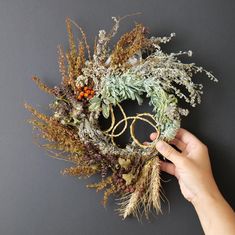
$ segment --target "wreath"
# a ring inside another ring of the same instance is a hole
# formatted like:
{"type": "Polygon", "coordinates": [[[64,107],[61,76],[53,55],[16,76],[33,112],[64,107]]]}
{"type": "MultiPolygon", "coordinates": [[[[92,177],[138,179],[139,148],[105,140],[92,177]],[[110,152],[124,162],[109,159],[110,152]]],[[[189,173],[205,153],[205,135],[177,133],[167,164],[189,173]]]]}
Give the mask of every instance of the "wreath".
{"type": "Polygon", "coordinates": [[[112,49],[108,44],[118,31],[120,22],[128,16],[123,17],[113,17],[113,26],[108,33],[104,30],[100,30],[94,44],[93,56],[84,31],[77,23],[70,19],[66,19],[69,43],[69,48],[66,52],[58,45],[58,58],[59,68],[62,78],[61,84],[52,88],[48,87],[37,77],[32,78],[42,90],[54,96],[54,101],[49,105],[53,112],[52,115],[48,116],[38,111],[28,104],[24,105],[33,115],[29,121],[37,131],[37,135],[48,142],[38,143],[50,152],[50,156],[72,162],[73,166],[65,168],[62,173],[67,175],[83,177],[88,177],[95,174],[101,174],[100,182],[87,185],[88,188],[93,188],[98,191],[104,190],[103,202],[105,206],[110,195],[115,194],[118,198],[118,212],[124,218],[132,214],[138,218],[143,214],[148,218],[151,208],[155,209],[157,213],[161,211],[161,205],[160,155],[155,148],[155,143],[159,138],[169,142],[174,138],[180,126],[181,116],[186,116],[189,112],[187,108],[181,108],[178,101],[182,99],[193,107],[200,103],[203,85],[194,82],[192,78],[195,74],[204,72],[211,81],[218,81],[211,73],[194,63],[183,63],[177,58],[182,55],[192,56],[192,51],[173,53],[164,53],[159,45],[168,43],[175,36],[174,32],[167,37],[150,37],[147,28],[136,21],[133,30],[122,35],[112,49]],[[155,141],[143,145],[135,136],[135,126],[137,121],[144,121],[154,128],[158,135],[155,141]],[[152,113],[142,113],[135,116],[127,116],[121,104],[125,100],[136,100],[140,106],[145,97],[149,98],[149,104],[153,109],[152,113]],[[128,121],[131,121],[129,128],[132,139],[123,149],[115,143],[115,138],[122,135],[128,127],[128,121]],[[103,131],[98,120],[100,116],[111,119],[111,126],[103,131]],[[116,123],[114,107],[118,107],[122,115],[122,119],[116,123]],[[81,35],[81,39],[76,40],[72,31],[73,27],[77,28],[81,35]],[[121,125],[123,127],[118,133],[121,125]]]}

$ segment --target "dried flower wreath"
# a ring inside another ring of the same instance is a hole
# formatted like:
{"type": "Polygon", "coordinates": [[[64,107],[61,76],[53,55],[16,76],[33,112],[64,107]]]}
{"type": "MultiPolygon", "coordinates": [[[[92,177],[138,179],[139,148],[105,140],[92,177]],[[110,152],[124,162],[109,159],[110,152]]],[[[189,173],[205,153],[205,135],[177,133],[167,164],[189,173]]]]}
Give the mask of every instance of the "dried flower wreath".
{"type": "Polygon", "coordinates": [[[74,166],[64,169],[63,174],[87,177],[97,173],[101,174],[101,181],[86,186],[98,190],[105,189],[103,201],[105,205],[110,194],[118,194],[120,198],[118,212],[124,218],[131,214],[137,217],[144,214],[147,218],[152,207],[157,213],[161,211],[160,202],[161,196],[159,158],[159,154],[154,147],[155,141],[146,145],[140,143],[135,136],[134,127],[137,120],[145,121],[154,128],[158,134],[158,139],[169,141],[173,139],[180,125],[181,117],[188,115],[188,110],[178,106],[178,99],[183,99],[193,107],[200,103],[203,84],[196,84],[191,80],[194,74],[204,72],[213,81],[218,81],[211,73],[192,63],[182,63],[177,57],[181,55],[192,55],[192,51],[166,54],[161,49],[160,44],[169,42],[176,34],[172,33],[169,37],[148,37],[148,32],[142,24],[136,23],[132,31],[123,34],[111,51],[108,44],[118,31],[120,21],[128,16],[122,17],[112,17],[114,24],[109,34],[104,30],[100,30],[94,45],[94,52],[92,57],[84,31],[80,26],[70,19],[66,20],[69,42],[69,50],[65,53],[58,45],[59,67],[62,77],[61,85],[51,88],[47,87],[38,77],[32,77],[37,85],[44,91],[55,96],[55,100],[50,106],[53,110],[53,116],[46,116],[27,104],[24,106],[34,115],[29,121],[35,129],[39,130],[38,135],[50,143],[39,144],[52,153],[54,157],[72,162],[74,166]],[[150,99],[149,104],[153,106],[153,114],[145,113],[127,117],[120,103],[126,99],[137,100],[140,106],[143,100],[143,94],[150,99]],[[124,148],[117,147],[114,138],[121,135],[127,128],[128,120],[131,120],[130,133],[133,141],[124,148]],[[98,119],[101,114],[106,118],[111,117],[111,127],[102,131],[98,119]],[[116,123],[113,107],[117,105],[123,116],[122,120],[116,123]],[[82,37],[77,46],[72,29],[72,25],[80,31],[82,37]],[[121,124],[125,125],[119,133],[115,132],[121,124]],[[187,95],[183,93],[181,87],[187,90],[187,95]]]}

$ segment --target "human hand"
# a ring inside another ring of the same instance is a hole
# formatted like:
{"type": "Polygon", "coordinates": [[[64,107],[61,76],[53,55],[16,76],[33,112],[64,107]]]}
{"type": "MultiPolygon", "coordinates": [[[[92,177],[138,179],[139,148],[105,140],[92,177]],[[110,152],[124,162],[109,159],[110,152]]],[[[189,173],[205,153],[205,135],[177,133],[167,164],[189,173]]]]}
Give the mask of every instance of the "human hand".
{"type": "MultiPolygon", "coordinates": [[[[218,191],[212,172],[207,146],[192,134],[184,129],[180,128],[174,140],[169,144],[161,140],[157,141],[156,146],[157,150],[167,159],[171,162],[161,161],[161,170],[175,176],[178,180],[182,194],[189,201],[193,203],[199,198],[201,198],[206,195],[212,195],[218,191]],[[176,146],[179,151],[175,150],[170,144],[176,146]]],[[[153,133],[150,135],[150,139],[154,141],[157,136],[157,133],[153,133]]]]}

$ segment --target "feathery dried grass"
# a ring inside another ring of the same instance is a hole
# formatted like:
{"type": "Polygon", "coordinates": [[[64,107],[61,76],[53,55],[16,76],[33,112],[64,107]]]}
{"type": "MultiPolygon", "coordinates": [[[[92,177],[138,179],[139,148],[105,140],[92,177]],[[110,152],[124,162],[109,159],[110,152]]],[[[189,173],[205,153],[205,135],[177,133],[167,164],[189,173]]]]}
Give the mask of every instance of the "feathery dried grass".
{"type": "Polygon", "coordinates": [[[161,211],[160,198],[160,165],[158,157],[155,157],[147,162],[143,167],[140,174],[139,179],[136,183],[136,190],[132,193],[126,195],[121,198],[121,202],[119,203],[120,207],[118,210],[120,215],[125,219],[128,216],[132,214],[139,219],[142,210],[146,218],[149,218],[149,213],[153,207],[157,213],[161,211]]]}
{"type": "Polygon", "coordinates": [[[112,176],[110,176],[106,177],[107,178],[101,180],[100,182],[92,184],[87,185],[88,188],[92,188],[96,189],[97,192],[104,189],[105,188],[113,182],[112,180],[112,176]]]}
{"type": "Polygon", "coordinates": [[[76,135],[73,130],[71,130],[67,128],[58,122],[58,121],[51,117],[49,117],[39,112],[31,106],[27,104],[25,104],[25,108],[33,114],[36,118],[33,118],[28,122],[32,124],[34,129],[38,129],[40,131],[39,136],[49,141],[49,142],[53,142],[55,143],[55,147],[66,152],[83,154],[84,148],[83,144],[76,136],[76,135]]]}
{"type": "Polygon", "coordinates": [[[76,77],[79,76],[82,72],[82,68],[84,67],[85,63],[85,49],[84,44],[81,40],[81,42],[79,42],[78,50],[78,54],[75,67],[76,75],[75,73],[76,77]]]}
{"type": "Polygon", "coordinates": [[[35,76],[33,76],[32,79],[40,89],[46,93],[53,95],[54,95],[54,91],[53,88],[50,88],[41,81],[41,79],[35,76]]]}
{"type": "Polygon", "coordinates": [[[57,48],[58,50],[58,58],[59,70],[61,74],[62,79],[62,83],[63,85],[67,85],[69,80],[68,78],[67,71],[65,63],[65,57],[64,52],[61,46],[59,44],[57,48]]]}
{"type": "Polygon", "coordinates": [[[144,26],[141,24],[136,24],[135,28],[131,31],[127,33],[126,33],[120,38],[115,47],[111,55],[111,66],[120,65],[122,65],[124,63],[133,55],[139,50],[140,50],[145,37],[144,34],[144,26]]]}
{"type": "Polygon", "coordinates": [[[64,175],[77,176],[84,177],[89,177],[99,172],[99,167],[97,165],[87,166],[81,166],[79,165],[77,166],[66,168],[62,171],[63,176],[64,175]]]}
{"type": "Polygon", "coordinates": [[[103,200],[103,202],[102,202],[104,206],[107,205],[108,199],[111,195],[116,193],[120,190],[115,186],[117,185],[111,184],[111,187],[105,190],[103,200]]]}
{"type": "MultiPolygon", "coordinates": [[[[148,196],[148,190],[149,180],[151,169],[152,168],[151,161],[148,161],[143,167],[140,174],[138,181],[136,183],[136,188],[134,192],[121,198],[121,203],[119,203],[120,207],[118,210],[121,217],[122,216],[124,219],[128,216],[132,214],[138,218],[139,216],[139,211],[142,204],[144,207],[144,211],[146,206],[144,202],[146,201],[146,197],[148,196]]],[[[147,215],[147,213],[145,210],[145,214],[147,215]]]]}
{"type": "Polygon", "coordinates": [[[76,23],[76,22],[69,18],[67,18],[67,23],[70,24],[70,28],[71,27],[71,23],[73,23],[73,24],[80,32],[82,36],[82,38],[85,44],[87,51],[88,55],[88,59],[91,60],[91,56],[90,47],[87,41],[87,38],[85,33],[81,26],[76,23]]]}
{"type": "Polygon", "coordinates": [[[109,176],[107,177],[102,179],[100,182],[92,184],[87,185],[88,188],[92,188],[96,189],[97,192],[101,190],[105,189],[103,198],[102,202],[104,206],[107,205],[108,199],[111,195],[116,193],[120,190],[113,182],[113,176],[109,176]]]}
{"type": "Polygon", "coordinates": [[[151,173],[149,189],[150,189],[148,204],[154,208],[157,214],[160,212],[161,212],[161,205],[160,201],[161,197],[160,198],[161,190],[161,185],[160,168],[160,161],[158,157],[156,157],[152,162],[152,169],[151,173]]]}
{"type": "MultiPolygon", "coordinates": [[[[85,46],[88,52],[89,59],[90,58],[91,58],[89,46],[87,42],[86,35],[81,27],[73,21],[67,17],[66,22],[69,41],[69,50],[65,55],[67,62],[67,72],[69,79],[68,83],[72,88],[75,93],[77,93],[77,89],[75,80],[81,73],[83,67],[84,67],[86,59],[85,56],[85,46]],[[83,42],[82,40],[78,42],[78,48],[76,47],[76,43],[74,37],[74,35],[72,29],[72,23],[79,29],[82,35],[83,42]]],[[[66,78],[65,74],[65,69],[63,61],[64,61],[64,55],[60,48],[59,55],[60,55],[59,59],[59,63],[62,76],[62,77],[66,78]]],[[[66,79],[64,80],[67,81],[66,79]]]]}

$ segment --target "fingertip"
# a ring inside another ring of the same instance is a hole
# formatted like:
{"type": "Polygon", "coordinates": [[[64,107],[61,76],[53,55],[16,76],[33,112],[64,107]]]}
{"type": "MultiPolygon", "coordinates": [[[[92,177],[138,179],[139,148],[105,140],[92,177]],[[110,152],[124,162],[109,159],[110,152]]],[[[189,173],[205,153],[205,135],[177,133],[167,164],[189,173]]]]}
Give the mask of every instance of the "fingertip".
{"type": "Polygon", "coordinates": [[[176,163],[178,156],[180,156],[180,153],[173,148],[173,147],[166,142],[162,140],[158,140],[156,143],[156,148],[160,154],[161,154],[167,159],[174,163],[176,163]]]}
{"type": "Polygon", "coordinates": [[[154,132],[150,134],[150,138],[152,141],[156,139],[157,135],[157,134],[158,133],[154,132]]]}

